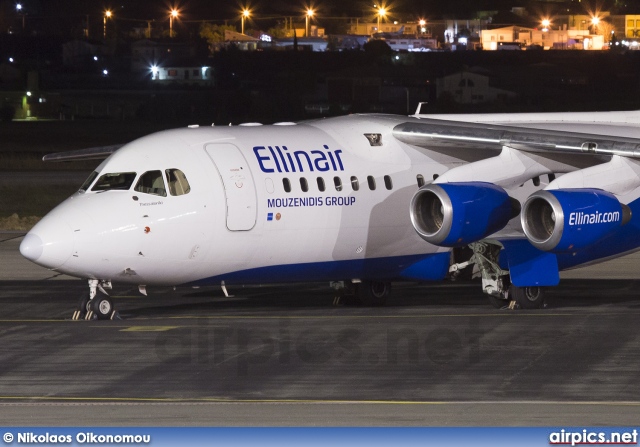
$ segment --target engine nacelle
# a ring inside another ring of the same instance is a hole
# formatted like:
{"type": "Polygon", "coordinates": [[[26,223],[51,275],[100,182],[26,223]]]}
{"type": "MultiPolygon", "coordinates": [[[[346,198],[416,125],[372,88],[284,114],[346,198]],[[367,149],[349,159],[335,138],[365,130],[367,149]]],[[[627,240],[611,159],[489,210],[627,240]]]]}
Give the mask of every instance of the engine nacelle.
{"type": "Polygon", "coordinates": [[[521,215],[521,220],[524,231],[531,244],[541,250],[556,253],[567,252],[582,249],[599,241],[610,233],[628,222],[631,218],[631,210],[627,205],[621,204],[613,194],[599,189],[560,189],[537,191],[528,198],[523,207],[521,215]]]}
{"type": "Polygon", "coordinates": [[[481,239],[503,228],[520,210],[520,203],[516,200],[511,198],[502,188],[491,183],[479,182],[452,183],[430,184],[420,189],[413,197],[410,212],[412,224],[419,235],[429,243],[440,246],[452,247],[463,246],[481,239]]]}

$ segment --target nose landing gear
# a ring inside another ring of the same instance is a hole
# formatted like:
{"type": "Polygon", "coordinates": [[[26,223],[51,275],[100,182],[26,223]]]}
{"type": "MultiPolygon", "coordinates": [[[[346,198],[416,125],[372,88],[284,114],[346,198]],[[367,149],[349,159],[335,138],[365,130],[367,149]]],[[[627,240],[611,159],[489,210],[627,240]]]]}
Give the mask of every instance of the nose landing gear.
{"type": "Polygon", "coordinates": [[[119,314],[114,308],[113,300],[108,295],[105,289],[112,289],[111,282],[107,280],[96,280],[92,279],[88,280],[89,288],[89,292],[82,295],[78,307],[72,316],[72,320],[91,320],[96,319],[103,320],[112,319],[119,319],[119,314]],[[103,293],[98,295],[98,289],[103,293]]]}

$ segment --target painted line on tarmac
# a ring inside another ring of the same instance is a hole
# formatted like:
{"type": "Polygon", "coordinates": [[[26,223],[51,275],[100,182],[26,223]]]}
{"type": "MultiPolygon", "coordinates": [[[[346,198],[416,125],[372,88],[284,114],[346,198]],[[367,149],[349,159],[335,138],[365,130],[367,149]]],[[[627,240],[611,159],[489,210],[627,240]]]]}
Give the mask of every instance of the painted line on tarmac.
{"type": "MultiPolygon", "coordinates": [[[[165,320],[280,320],[284,319],[295,320],[363,319],[386,319],[390,320],[409,319],[463,318],[507,318],[558,317],[589,317],[593,316],[604,317],[610,317],[627,316],[640,313],[640,311],[633,312],[614,312],[600,313],[596,312],[582,313],[548,313],[508,312],[497,314],[457,314],[413,315],[323,315],[304,315],[300,316],[282,315],[276,316],[244,315],[181,316],[137,317],[129,320],[125,318],[123,321],[138,322],[165,320]]],[[[75,324],[80,322],[66,318],[62,319],[18,319],[0,319],[0,323],[63,323],[67,322],[75,324]]],[[[110,324],[106,326],[94,326],[94,327],[117,328],[124,326],[110,324]]],[[[181,327],[189,327],[188,324],[181,327]]]]}
{"type": "Polygon", "coordinates": [[[617,406],[640,407],[640,401],[530,401],[526,400],[508,401],[432,401],[380,400],[347,400],[297,399],[236,399],[207,397],[203,398],[121,397],[69,397],[41,396],[0,396],[0,405],[29,405],[35,403],[25,401],[36,401],[51,404],[71,404],[75,403],[124,405],[129,404],[258,404],[284,404],[351,405],[402,405],[445,406],[468,405],[502,405],[506,406],[517,405],[535,405],[546,406],[550,405],[585,406],[617,406]],[[15,402],[19,400],[24,402],[15,402]]]}

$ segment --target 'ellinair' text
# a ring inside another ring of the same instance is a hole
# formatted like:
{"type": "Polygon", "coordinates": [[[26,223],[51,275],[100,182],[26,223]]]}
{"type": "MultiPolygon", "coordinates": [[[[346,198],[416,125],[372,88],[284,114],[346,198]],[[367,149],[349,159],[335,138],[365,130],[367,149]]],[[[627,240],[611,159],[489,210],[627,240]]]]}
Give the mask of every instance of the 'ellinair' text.
{"type": "Polygon", "coordinates": [[[286,146],[255,146],[253,150],[262,171],[266,173],[276,172],[298,172],[315,171],[325,172],[330,170],[337,171],[344,171],[344,167],[340,155],[343,151],[339,149],[334,151],[330,150],[326,144],[322,147],[327,151],[316,150],[308,151],[294,151],[290,152],[286,146]]]}

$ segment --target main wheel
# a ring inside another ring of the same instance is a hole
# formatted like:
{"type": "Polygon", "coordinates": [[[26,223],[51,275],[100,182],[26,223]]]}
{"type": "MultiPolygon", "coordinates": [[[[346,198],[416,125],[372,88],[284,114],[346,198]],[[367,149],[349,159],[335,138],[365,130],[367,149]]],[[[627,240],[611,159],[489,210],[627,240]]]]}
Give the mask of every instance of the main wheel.
{"type": "Polygon", "coordinates": [[[77,311],[79,311],[78,319],[84,319],[87,313],[90,309],[89,310],[89,305],[90,301],[88,292],[84,292],[86,293],[83,293],[79,301],[78,308],[77,306],[77,311]]]}
{"type": "Polygon", "coordinates": [[[512,284],[509,290],[509,298],[517,303],[522,309],[536,309],[541,308],[544,303],[544,289],[536,286],[532,287],[517,287],[512,284]]]}
{"type": "Polygon", "coordinates": [[[390,292],[391,286],[390,282],[376,281],[364,281],[358,285],[357,294],[359,303],[366,306],[380,306],[384,305],[390,292]]]}
{"type": "Polygon", "coordinates": [[[106,296],[96,296],[91,303],[91,309],[97,317],[97,318],[101,320],[110,319],[114,310],[113,302],[110,297],[106,296]]]}

